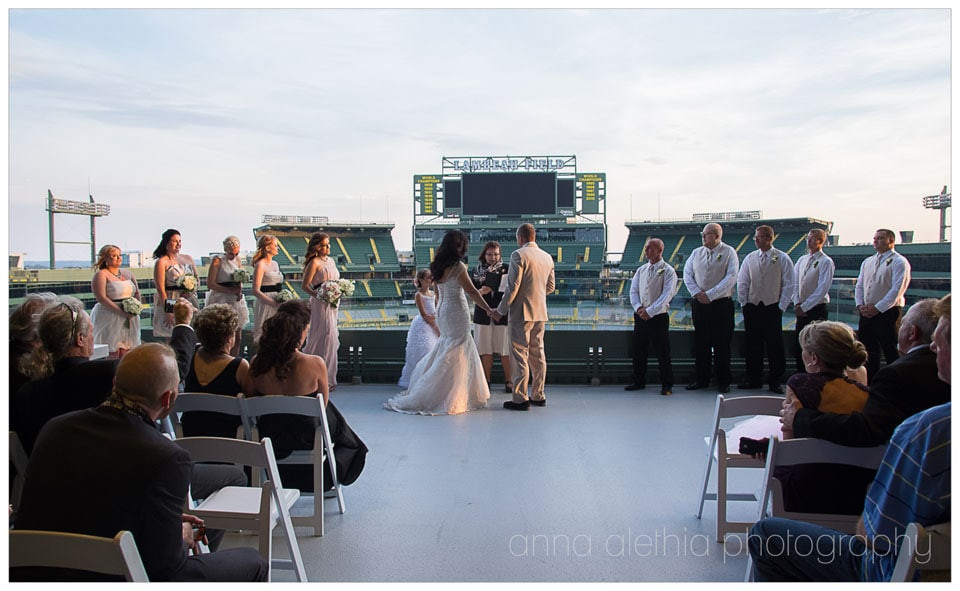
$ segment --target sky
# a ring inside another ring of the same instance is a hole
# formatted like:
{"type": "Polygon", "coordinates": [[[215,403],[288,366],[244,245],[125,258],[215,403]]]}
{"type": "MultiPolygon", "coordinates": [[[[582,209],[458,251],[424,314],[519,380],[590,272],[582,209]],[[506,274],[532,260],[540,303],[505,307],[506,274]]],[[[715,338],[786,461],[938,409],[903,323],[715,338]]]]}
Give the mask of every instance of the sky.
{"type": "MultiPolygon", "coordinates": [[[[626,240],[625,220],[688,219],[697,212],[760,210],[765,218],[810,217],[831,221],[842,244],[869,242],[875,229],[914,230],[916,242],[938,240],[939,212],[924,209],[920,199],[951,183],[951,16],[947,9],[279,9],[18,9],[8,12],[8,239],[10,252],[25,252],[29,261],[48,259],[46,190],[63,199],[84,200],[88,194],[111,206],[111,214],[97,221],[98,244],[115,243],[126,251],[153,251],[168,226],[182,231],[183,251],[196,257],[219,251],[225,235],[239,235],[243,251],[255,248],[252,233],[264,214],[327,216],[333,222],[393,223],[396,247],[410,250],[413,215],[413,174],[439,174],[443,156],[576,155],[578,171],[607,174],[608,250],[620,253],[626,240]]],[[[57,240],[87,240],[87,217],[57,215],[57,240]]],[[[58,260],[88,258],[89,245],[57,245],[58,260]]]]}

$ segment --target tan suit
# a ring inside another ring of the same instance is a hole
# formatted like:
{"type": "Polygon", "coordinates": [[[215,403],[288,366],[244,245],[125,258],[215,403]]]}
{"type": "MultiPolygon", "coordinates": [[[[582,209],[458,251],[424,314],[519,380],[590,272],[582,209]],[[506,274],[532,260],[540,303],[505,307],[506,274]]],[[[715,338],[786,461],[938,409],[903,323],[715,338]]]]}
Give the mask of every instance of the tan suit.
{"type": "Polygon", "coordinates": [[[511,254],[507,284],[503,298],[497,309],[500,314],[508,314],[514,383],[513,402],[522,403],[530,399],[543,401],[546,369],[546,362],[543,344],[545,324],[548,319],[546,296],[555,290],[554,263],[551,255],[539,248],[535,242],[528,242],[511,254]]]}

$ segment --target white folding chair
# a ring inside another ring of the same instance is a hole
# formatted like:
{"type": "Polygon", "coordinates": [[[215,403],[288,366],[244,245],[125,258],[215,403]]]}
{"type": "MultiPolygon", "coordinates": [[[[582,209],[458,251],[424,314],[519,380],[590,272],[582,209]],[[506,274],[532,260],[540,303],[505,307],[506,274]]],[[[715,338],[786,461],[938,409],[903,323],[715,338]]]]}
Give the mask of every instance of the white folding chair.
{"type": "Polygon", "coordinates": [[[22,491],[28,459],[27,455],[15,431],[9,431],[9,459],[16,471],[11,487],[10,504],[17,508],[22,495],[22,491]]]}
{"type": "Polygon", "coordinates": [[[239,464],[266,471],[266,478],[260,487],[242,487],[230,486],[222,488],[193,507],[188,499],[185,512],[200,517],[208,528],[225,529],[251,529],[259,532],[259,551],[269,565],[272,573],[273,568],[294,569],[298,581],[307,581],[301,554],[290,517],[289,510],[301,495],[298,489],[283,489],[269,437],[258,443],[234,439],[210,437],[186,437],[174,441],[189,452],[194,462],[226,462],[239,464]],[[289,560],[272,559],[272,531],[278,524],[282,527],[290,556],[289,560]]]}
{"type": "Polygon", "coordinates": [[[932,576],[931,580],[950,581],[949,572],[951,568],[951,523],[947,522],[924,527],[918,523],[914,522],[908,525],[900,546],[891,582],[912,582],[917,571],[922,571],[934,575],[933,571],[943,571],[947,576],[932,576]]]}
{"type": "MultiPolygon", "coordinates": [[[[760,499],[758,520],[768,516],[779,517],[818,525],[849,534],[855,534],[859,515],[832,514],[797,512],[787,511],[784,504],[782,484],[774,475],[776,468],[783,466],[792,466],[806,464],[837,464],[876,470],[880,465],[887,447],[883,445],[867,448],[842,446],[823,439],[807,438],[793,439],[781,441],[771,437],[766,458],[764,481],[760,499]]],[[[746,582],[752,580],[752,557],[748,557],[747,569],[745,577],[746,582]]]]}
{"type": "Polygon", "coordinates": [[[180,415],[185,412],[202,411],[218,413],[237,417],[240,421],[240,425],[237,430],[236,438],[251,441],[255,441],[251,436],[240,396],[228,396],[216,394],[195,392],[184,392],[178,394],[174,403],[174,409],[169,416],[176,438],[183,438],[182,426],[180,420],[180,415]]]}
{"type": "Polygon", "coordinates": [[[340,513],[345,513],[345,503],[334,460],[333,445],[323,401],[322,394],[311,396],[287,396],[277,395],[246,397],[240,394],[248,418],[251,422],[250,429],[254,437],[259,436],[256,424],[260,417],[273,414],[290,414],[319,419],[319,424],[315,432],[313,450],[295,450],[288,456],[277,462],[281,464],[291,464],[312,465],[314,485],[313,501],[313,515],[293,517],[294,525],[314,528],[314,535],[324,535],[323,486],[323,459],[328,456],[331,475],[340,513]]]}
{"type": "Polygon", "coordinates": [[[747,455],[738,454],[739,449],[728,450],[726,430],[720,425],[723,419],[761,415],[778,416],[781,409],[784,398],[775,396],[751,396],[732,398],[727,398],[718,394],[716,403],[697,513],[696,518],[701,519],[705,500],[717,500],[717,516],[716,531],[717,541],[722,543],[728,533],[744,533],[754,522],[731,522],[726,519],[728,501],[751,501],[755,503],[758,499],[755,493],[732,493],[727,491],[727,470],[731,468],[764,468],[764,462],[747,455]],[[707,492],[712,466],[717,463],[717,493],[707,492]]]}
{"type": "Polygon", "coordinates": [[[9,567],[53,567],[74,569],[110,575],[123,576],[127,582],[149,582],[132,533],[126,530],[118,532],[113,539],[65,532],[22,530],[11,530],[9,534],[9,567]]]}

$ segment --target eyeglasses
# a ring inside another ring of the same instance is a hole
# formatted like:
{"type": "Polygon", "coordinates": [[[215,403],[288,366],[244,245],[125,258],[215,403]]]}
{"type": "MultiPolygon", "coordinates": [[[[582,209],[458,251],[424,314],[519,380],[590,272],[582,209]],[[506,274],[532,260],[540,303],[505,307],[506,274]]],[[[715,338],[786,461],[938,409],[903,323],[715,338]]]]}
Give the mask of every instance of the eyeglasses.
{"type": "Polygon", "coordinates": [[[55,307],[59,308],[65,308],[70,312],[71,316],[72,327],[70,341],[73,342],[76,338],[78,331],[78,321],[79,315],[78,310],[71,306],[62,302],[55,307]]]}

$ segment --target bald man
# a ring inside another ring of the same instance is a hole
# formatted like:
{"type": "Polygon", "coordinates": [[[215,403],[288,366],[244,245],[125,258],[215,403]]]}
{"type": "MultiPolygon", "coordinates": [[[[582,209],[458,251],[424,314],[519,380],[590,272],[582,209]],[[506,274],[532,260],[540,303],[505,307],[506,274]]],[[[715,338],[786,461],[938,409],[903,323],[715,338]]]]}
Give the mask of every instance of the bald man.
{"type": "Polygon", "coordinates": [[[645,389],[649,346],[652,345],[658,360],[661,385],[661,395],[671,395],[674,382],[671,361],[671,352],[668,336],[670,303],[677,290],[677,274],[673,267],[663,259],[664,242],[658,238],[650,238],[643,249],[648,262],[638,268],[631,282],[630,293],[630,301],[635,312],[634,321],[633,382],[625,387],[628,392],[645,389]]]}
{"type": "Polygon", "coordinates": [[[715,223],[707,223],[701,232],[702,246],[693,251],[685,264],[683,279],[692,298],[692,310],[694,329],[696,378],[694,382],[686,386],[686,390],[696,390],[708,387],[712,378],[711,351],[715,360],[718,392],[729,393],[732,379],[730,363],[731,345],[734,329],[734,305],[732,297],[736,289],[739,260],[735,249],[722,242],[722,227],[715,223]]]}
{"type": "MultiPolygon", "coordinates": [[[[203,524],[198,518],[182,514],[193,466],[188,453],[159,433],[155,423],[170,413],[178,391],[179,376],[175,355],[168,346],[150,342],[130,350],[119,362],[113,394],[100,406],[67,414],[50,420],[41,431],[26,471],[22,504],[16,520],[16,529],[65,531],[112,538],[120,529],[132,531],[150,581],[266,581],[267,563],[250,547],[190,556],[187,551],[194,545],[193,527],[203,524]]],[[[67,580],[77,580],[77,573],[47,574],[46,581],[65,576],[67,580]]]]}

